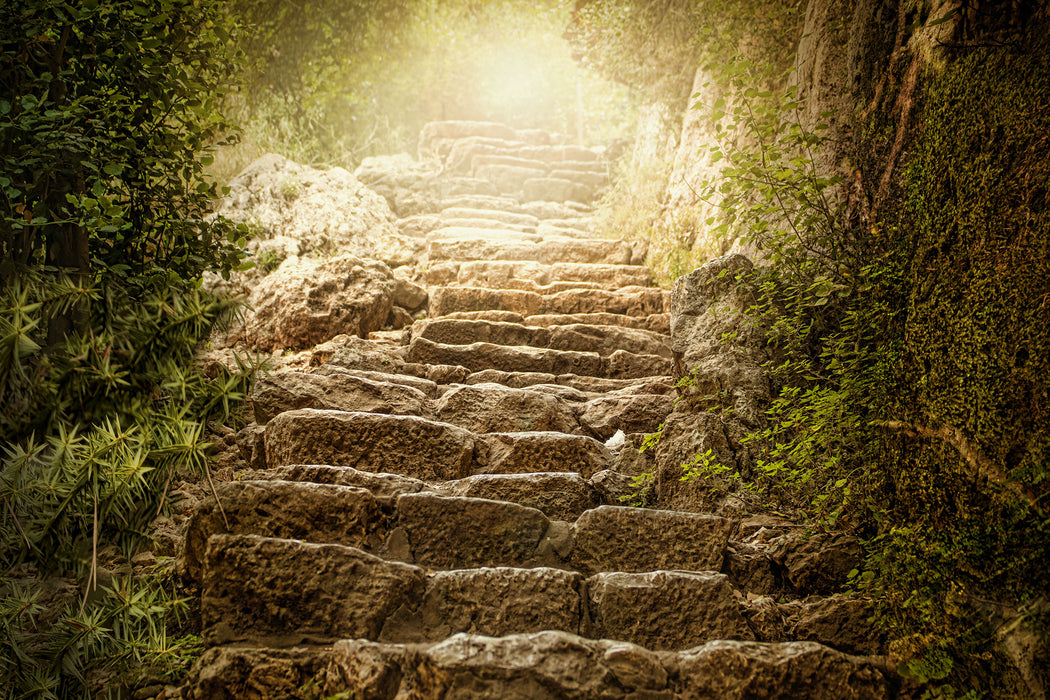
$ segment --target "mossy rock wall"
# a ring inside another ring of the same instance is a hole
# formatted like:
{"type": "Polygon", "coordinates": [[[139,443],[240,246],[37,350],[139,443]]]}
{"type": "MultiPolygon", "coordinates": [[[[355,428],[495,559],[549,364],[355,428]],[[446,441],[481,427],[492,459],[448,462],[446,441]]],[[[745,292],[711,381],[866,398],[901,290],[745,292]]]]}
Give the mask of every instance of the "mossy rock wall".
{"type": "Polygon", "coordinates": [[[924,79],[921,116],[901,180],[902,200],[894,241],[904,275],[902,350],[895,394],[885,397],[888,415],[913,428],[886,440],[884,462],[876,466],[890,476],[883,547],[877,558],[887,582],[890,614],[901,629],[921,630],[944,649],[943,670],[928,650],[916,671],[933,679],[957,665],[952,674],[1007,698],[1046,690],[1046,583],[1050,575],[1050,519],[1046,517],[1050,453],[1050,57],[1045,44],[973,48],[924,79]],[[966,444],[936,436],[953,430],[966,444]]]}

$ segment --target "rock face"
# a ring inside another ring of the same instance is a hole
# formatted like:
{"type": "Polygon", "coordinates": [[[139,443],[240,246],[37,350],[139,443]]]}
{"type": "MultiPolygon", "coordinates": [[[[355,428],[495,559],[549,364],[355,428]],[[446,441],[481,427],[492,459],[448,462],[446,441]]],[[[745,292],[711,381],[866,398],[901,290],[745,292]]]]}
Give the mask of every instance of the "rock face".
{"type": "Polygon", "coordinates": [[[676,281],[671,298],[671,340],[676,376],[688,378],[688,385],[680,389],[681,399],[665,422],[663,436],[657,448],[657,491],[662,501],[680,507],[702,510],[717,507],[704,483],[683,483],[683,465],[698,455],[708,454],[711,461],[746,475],[754,468],[755,460],[742,441],[748,433],[765,425],[765,414],[771,399],[771,388],[762,365],[774,357],[766,342],[766,328],[746,311],[757,299],[749,277],[753,267],[751,261],[738,253],[713,260],[676,281]]]}
{"type": "Polygon", "coordinates": [[[245,336],[266,350],[310,348],[300,360],[259,379],[252,392],[251,469],[198,503],[189,514],[180,570],[200,588],[202,636],[207,648],[181,687],[181,698],[618,698],[893,698],[900,680],[863,654],[880,652],[882,640],[867,627],[865,601],[833,594],[856,560],[858,544],[847,538],[804,537],[790,522],[711,512],[697,484],[681,486],[681,465],[706,447],[740,468],[745,421],[760,417],[762,336],[740,313],[747,290],[724,282],[721,269],[746,270],[746,259],[723,260],[680,281],[673,294],[654,287],[632,244],[588,238],[590,200],[608,178],[596,152],[562,144],[552,135],[485,123],[446,122],[427,126],[420,140],[421,164],[405,156],[365,161],[357,175],[378,190],[402,218],[397,226],[427,246],[418,268],[398,268],[342,254],[327,260],[290,259],[257,286],[245,336]],[[740,411],[735,423],[702,409],[705,391],[717,387],[740,411]],[[628,507],[655,481],[659,508],[628,507]],[[663,426],[659,449],[638,453],[641,438],[663,426]],[[673,385],[690,367],[701,367],[691,391],[673,385]],[[742,342],[731,350],[710,338],[735,329],[742,342]]]}
{"type": "Polygon", "coordinates": [[[274,272],[261,280],[253,290],[249,299],[250,306],[243,332],[249,345],[264,350],[285,349],[300,350],[310,348],[341,334],[353,334],[365,337],[371,332],[383,328],[393,308],[393,296],[397,286],[391,271],[385,264],[346,255],[326,260],[307,258],[289,258],[274,272]]]}
{"type": "Polygon", "coordinates": [[[230,182],[230,193],[219,202],[217,214],[248,224],[264,239],[283,237],[297,243],[296,255],[304,255],[313,252],[329,254],[340,253],[378,259],[395,265],[411,262],[416,245],[397,231],[391,211],[384,200],[342,167],[320,170],[300,165],[275,154],[266,154],[255,161],[230,182]]]}

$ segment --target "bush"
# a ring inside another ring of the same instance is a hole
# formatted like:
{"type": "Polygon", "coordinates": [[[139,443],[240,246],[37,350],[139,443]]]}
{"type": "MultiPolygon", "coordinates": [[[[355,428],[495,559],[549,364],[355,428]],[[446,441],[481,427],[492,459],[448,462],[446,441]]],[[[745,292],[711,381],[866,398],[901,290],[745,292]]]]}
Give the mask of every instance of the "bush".
{"type": "MultiPolygon", "coordinates": [[[[170,638],[167,627],[182,607],[169,580],[117,580],[100,587],[99,552],[116,549],[128,557],[147,541],[147,526],[170,502],[170,484],[178,476],[207,478],[207,423],[229,421],[253,373],[247,363],[210,379],[203,376],[192,358],[215,324],[235,311],[229,302],[210,297],[198,288],[203,270],[241,267],[243,232],[208,213],[217,191],[201,177],[210,144],[230,129],[219,108],[233,65],[230,29],[219,4],[207,0],[115,1],[13,0],[0,5],[0,401],[0,616],[5,634],[0,642],[0,683],[4,697],[84,697],[99,673],[143,665],[162,678],[178,671],[195,645],[194,638],[170,638]]],[[[108,691],[117,694],[129,681],[109,684],[108,691]]]]}

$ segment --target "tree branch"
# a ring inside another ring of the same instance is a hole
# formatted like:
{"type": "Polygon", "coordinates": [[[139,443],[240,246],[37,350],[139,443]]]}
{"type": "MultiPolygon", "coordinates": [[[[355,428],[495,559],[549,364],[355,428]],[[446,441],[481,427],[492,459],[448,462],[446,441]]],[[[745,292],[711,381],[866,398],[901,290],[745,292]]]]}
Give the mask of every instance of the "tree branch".
{"type": "Polygon", "coordinates": [[[954,447],[962,458],[983,477],[1004,487],[1030,506],[1041,512],[1034,495],[1030,492],[1025,490],[1019,482],[1010,479],[1003,468],[980,451],[959,429],[947,424],[940,428],[934,428],[927,426],[896,421],[872,421],[872,425],[889,430],[897,431],[912,437],[935,438],[947,442],[954,447]]]}

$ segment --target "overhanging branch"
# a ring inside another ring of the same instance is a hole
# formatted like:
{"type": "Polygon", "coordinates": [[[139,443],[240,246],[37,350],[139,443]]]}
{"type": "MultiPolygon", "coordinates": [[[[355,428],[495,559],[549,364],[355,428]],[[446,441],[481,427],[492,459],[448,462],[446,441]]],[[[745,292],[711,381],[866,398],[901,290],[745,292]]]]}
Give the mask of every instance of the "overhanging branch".
{"type": "Polygon", "coordinates": [[[983,477],[1004,487],[1036,510],[1040,510],[1033,494],[1025,490],[1019,482],[1010,479],[1003,468],[984,454],[956,427],[948,425],[938,428],[898,421],[872,421],[872,425],[889,430],[897,431],[912,437],[931,438],[943,440],[953,446],[962,458],[983,477]]]}

